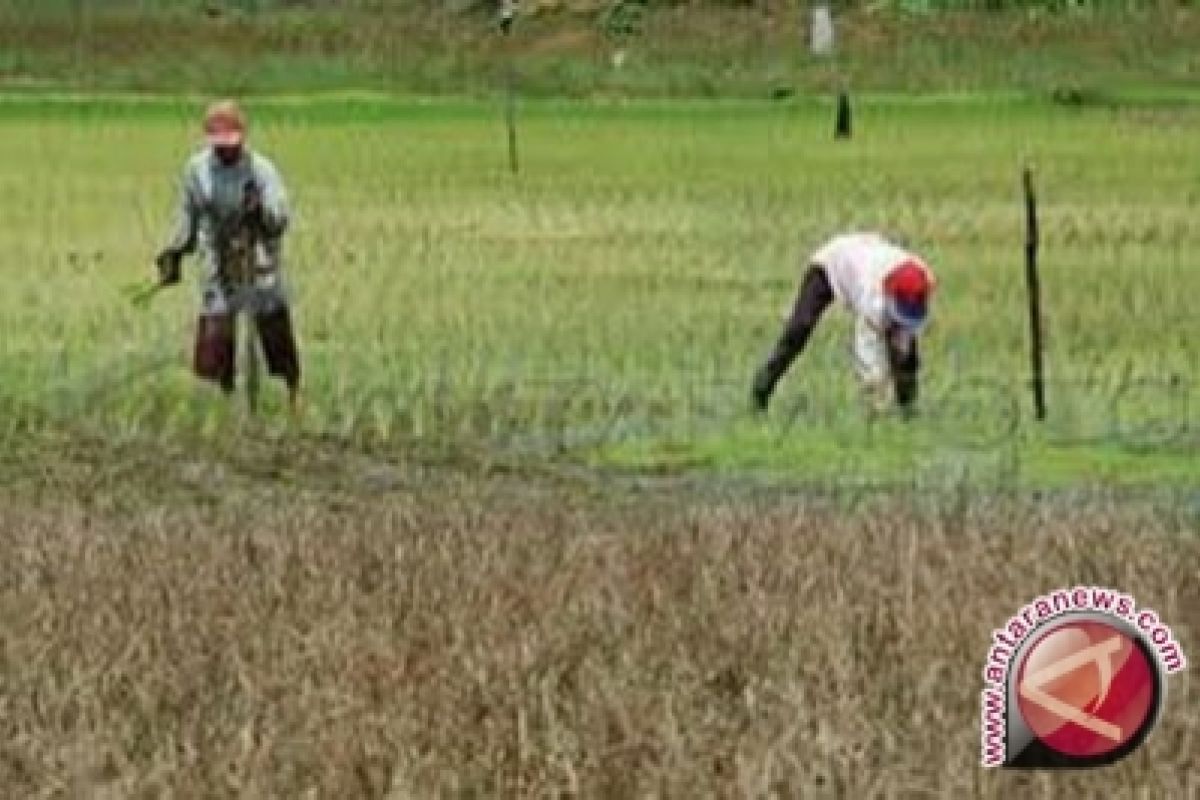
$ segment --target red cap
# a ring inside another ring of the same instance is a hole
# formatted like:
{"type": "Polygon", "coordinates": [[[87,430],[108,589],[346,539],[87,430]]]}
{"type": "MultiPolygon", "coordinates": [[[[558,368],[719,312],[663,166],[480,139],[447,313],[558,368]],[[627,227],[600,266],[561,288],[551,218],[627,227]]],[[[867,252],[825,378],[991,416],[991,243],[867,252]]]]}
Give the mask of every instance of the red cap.
{"type": "Polygon", "coordinates": [[[903,262],[887,274],[884,283],[884,289],[886,294],[899,300],[912,303],[925,301],[931,292],[932,284],[928,270],[918,261],[910,259],[903,262]]]}
{"type": "Polygon", "coordinates": [[[884,281],[884,290],[886,297],[888,314],[895,322],[908,329],[915,332],[921,329],[928,315],[928,299],[933,287],[933,283],[930,272],[918,260],[910,259],[903,262],[889,272],[884,281]]]}

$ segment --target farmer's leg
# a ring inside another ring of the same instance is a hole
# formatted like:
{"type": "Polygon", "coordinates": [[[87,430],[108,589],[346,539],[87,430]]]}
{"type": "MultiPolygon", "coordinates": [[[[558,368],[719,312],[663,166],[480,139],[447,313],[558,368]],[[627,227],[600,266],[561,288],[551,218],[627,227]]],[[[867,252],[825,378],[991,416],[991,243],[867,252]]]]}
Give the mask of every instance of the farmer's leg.
{"type": "Polygon", "coordinates": [[[228,313],[203,313],[198,317],[193,366],[195,374],[201,378],[215,382],[227,393],[234,389],[235,362],[235,320],[233,315],[228,313]]]}
{"type": "Polygon", "coordinates": [[[803,349],[822,314],[834,299],[833,292],[823,268],[814,264],[806,271],[789,319],[772,352],[756,374],[753,385],[753,396],[758,408],[764,408],[777,383],[803,349]]]}
{"type": "Polygon", "coordinates": [[[917,339],[914,335],[905,337],[888,337],[888,354],[897,404],[905,411],[913,411],[917,400],[920,362],[917,339]]]}
{"type": "Polygon", "coordinates": [[[282,379],[288,387],[290,394],[294,400],[299,387],[301,373],[298,352],[289,310],[285,304],[257,316],[257,326],[267,365],[269,374],[282,379]]]}

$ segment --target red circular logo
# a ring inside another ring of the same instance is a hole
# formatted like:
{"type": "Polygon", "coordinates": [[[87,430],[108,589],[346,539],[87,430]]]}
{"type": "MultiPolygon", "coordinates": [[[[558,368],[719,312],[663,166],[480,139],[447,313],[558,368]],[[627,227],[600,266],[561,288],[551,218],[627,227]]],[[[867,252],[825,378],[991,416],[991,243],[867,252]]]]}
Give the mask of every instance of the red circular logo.
{"type": "Polygon", "coordinates": [[[1143,735],[1153,719],[1159,699],[1155,668],[1144,646],[1125,631],[1098,620],[1069,620],[1043,633],[1030,647],[1017,674],[1017,695],[1020,712],[1031,732],[1048,747],[1072,758],[1098,758],[1124,747],[1143,735]]]}

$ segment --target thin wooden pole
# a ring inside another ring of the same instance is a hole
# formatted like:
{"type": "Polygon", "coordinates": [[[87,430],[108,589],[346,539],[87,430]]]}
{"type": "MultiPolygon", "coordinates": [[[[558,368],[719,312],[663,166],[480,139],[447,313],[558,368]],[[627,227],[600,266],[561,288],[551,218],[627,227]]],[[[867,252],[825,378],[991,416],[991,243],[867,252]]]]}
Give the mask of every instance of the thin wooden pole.
{"type": "Polygon", "coordinates": [[[514,48],[512,42],[512,31],[516,13],[516,0],[506,0],[501,9],[500,28],[504,37],[506,56],[506,104],[505,113],[508,141],[508,149],[510,169],[515,176],[519,173],[518,143],[516,121],[516,106],[517,84],[514,48]]]}
{"type": "Polygon", "coordinates": [[[1032,169],[1026,166],[1023,176],[1027,226],[1025,248],[1026,276],[1031,337],[1032,387],[1036,420],[1043,421],[1046,416],[1043,365],[1043,352],[1040,281],[1038,267],[1039,231],[1036,197],[1032,169]]]}

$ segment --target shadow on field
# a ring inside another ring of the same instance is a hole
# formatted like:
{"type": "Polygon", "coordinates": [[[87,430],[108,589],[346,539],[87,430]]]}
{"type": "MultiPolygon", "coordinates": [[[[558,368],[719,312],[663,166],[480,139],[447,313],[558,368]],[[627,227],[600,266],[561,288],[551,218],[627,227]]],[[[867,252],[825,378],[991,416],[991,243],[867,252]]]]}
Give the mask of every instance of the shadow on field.
{"type": "Polygon", "coordinates": [[[1200,541],[1187,521],[1149,508],[977,498],[952,507],[877,496],[853,503],[780,494],[736,500],[670,493],[599,496],[509,479],[473,479],[383,496],[328,496],[259,488],[253,497],[105,510],[100,504],[12,498],[0,516],[0,634],[3,647],[0,788],[5,796],[472,797],[581,795],[591,797],[1033,797],[1196,796],[1197,694],[1188,673],[1171,679],[1164,716],[1143,749],[1115,768],[1048,776],[981,771],[977,713],[990,632],[1035,595],[1064,584],[1099,582],[1131,593],[1173,625],[1185,653],[1200,644],[1200,541]]]}

